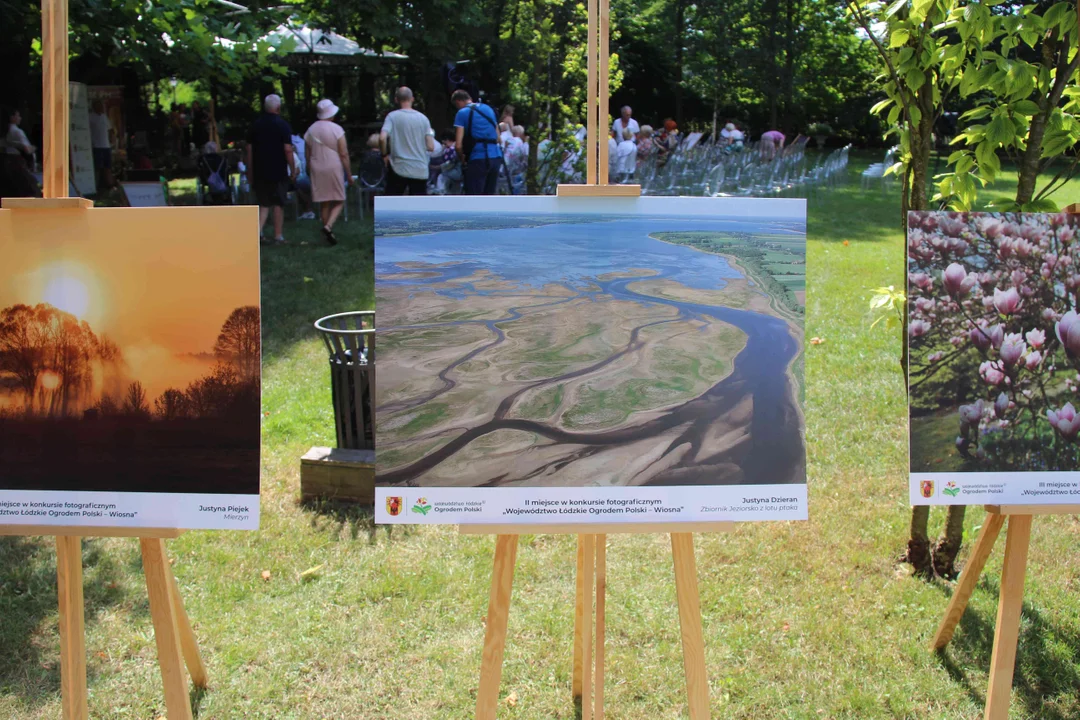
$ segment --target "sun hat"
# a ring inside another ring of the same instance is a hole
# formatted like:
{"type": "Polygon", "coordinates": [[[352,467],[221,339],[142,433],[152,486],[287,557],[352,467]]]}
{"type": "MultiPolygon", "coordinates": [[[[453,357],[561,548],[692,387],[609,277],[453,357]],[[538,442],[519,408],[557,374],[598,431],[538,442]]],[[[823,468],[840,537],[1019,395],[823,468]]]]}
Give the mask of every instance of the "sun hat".
{"type": "Polygon", "coordinates": [[[317,116],[319,120],[327,120],[334,117],[338,113],[339,109],[330,99],[322,99],[317,104],[317,116]]]}

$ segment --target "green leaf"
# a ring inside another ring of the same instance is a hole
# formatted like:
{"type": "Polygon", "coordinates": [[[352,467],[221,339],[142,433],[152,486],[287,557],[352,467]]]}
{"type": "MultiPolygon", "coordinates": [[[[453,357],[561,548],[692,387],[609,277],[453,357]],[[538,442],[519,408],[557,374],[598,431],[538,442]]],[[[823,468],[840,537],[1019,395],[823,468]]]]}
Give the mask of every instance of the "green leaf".
{"type": "Polygon", "coordinates": [[[995,145],[1005,145],[1011,143],[1015,136],[1015,128],[1013,124],[1007,116],[1003,114],[998,114],[992,120],[987,127],[986,132],[986,140],[995,145]]]}
{"type": "Polygon", "coordinates": [[[894,102],[892,99],[886,99],[877,103],[871,108],[870,113],[873,115],[877,115],[879,114],[888,107],[894,102]]]}
{"type": "Polygon", "coordinates": [[[898,28],[891,33],[889,47],[892,48],[902,47],[907,43],[910,37],[910,33],[908,29],[904,28],[898,28]]]}
{"type": "Polygon", "coordinates": [[[1035,102],[1028,100],[1020,100],[1008,106],[1015,113],[1029,117],[1036,115],[1040,112],[1040,108],[1035,102]]]}
{"type": "Polygon", "coordinates": [[[1035,212],[1039,213],[1056,212],[1058,208],[1057,204],[1052,200],[1048,198],[1044,198],[1039,200],[1034,200],[1021,206],[1021,212],[1035,212]]]}
{"type": "Polygon", "coordinates": [[[962,120],[976,120],[984,118],[991,114],[992,108],[987,105],[983,105],[974,108],[960,115],[962,120]]]}

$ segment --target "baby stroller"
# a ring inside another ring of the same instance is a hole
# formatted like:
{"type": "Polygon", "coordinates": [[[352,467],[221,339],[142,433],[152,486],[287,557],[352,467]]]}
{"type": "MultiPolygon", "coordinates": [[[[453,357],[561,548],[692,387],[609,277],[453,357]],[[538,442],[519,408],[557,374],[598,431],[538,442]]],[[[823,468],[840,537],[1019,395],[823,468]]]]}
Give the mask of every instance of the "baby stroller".
{"type": "Polygon", "coordinates": [[[198,176],[197,181],[196,195],[197,205],[235,205],[238,194],[237,182],[230,172],[228,160],[222,155],[218,153],[205,153],[199,157],[197,165],[198,176]]]}

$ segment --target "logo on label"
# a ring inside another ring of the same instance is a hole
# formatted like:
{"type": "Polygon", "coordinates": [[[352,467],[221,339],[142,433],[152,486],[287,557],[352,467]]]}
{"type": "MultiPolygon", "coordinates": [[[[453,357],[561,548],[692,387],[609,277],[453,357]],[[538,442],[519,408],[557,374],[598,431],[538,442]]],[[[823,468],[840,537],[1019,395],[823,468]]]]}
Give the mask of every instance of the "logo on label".
{"type": "Polygon", "coordinates": [[[955,497],[960,493],[960,489],[953,481],[949,481],[946,487],[942,489],[943,494],[947,495],[951,497],[955,497]]]}
{"type": "Polygon", "coordinates": [[[431,508],[431,505],[427,502],[426,498],[419,498],[412,508],[412,511],[425,516],[431,508]]]}
{"type": "Polygon", "coordinates": [[[921,493],[924,498],[932,498],[934,494],[935,485],[933,480],[924,480],[920,482],[920,487],[921,493]]]}
{"type": "Polygon", "coordinates": [[[386,499],[386,507],[387,513],[391,516],[398,516],[401,512],[403,503],[401,497],[393,496],[388,496],[386,499]]]}

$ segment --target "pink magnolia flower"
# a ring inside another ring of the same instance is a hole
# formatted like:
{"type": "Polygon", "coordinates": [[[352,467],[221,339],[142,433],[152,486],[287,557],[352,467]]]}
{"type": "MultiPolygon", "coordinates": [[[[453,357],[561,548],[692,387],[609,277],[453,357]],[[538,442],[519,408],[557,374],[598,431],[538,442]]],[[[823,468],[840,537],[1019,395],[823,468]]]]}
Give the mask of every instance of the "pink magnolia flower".
{"type": "Polygon", "coordinates": [[[1070,352],[1074,354],[1080,354],[1080,318],[1075,311],[1070,310],[1062,316],[1055,326],[1055,332],[1058,339],[1065,348],[1070,352]]]}
{"type": "Polygon", "coordinates": [[[1067,440],[1073,440],[1080,429],[1080,417],[1071,403],[1066,403],[1066,405],[1057,411],[1048,410],[1047,415],[1049,423],[1067,440]]]}
{"type": "Polygon", "coordinates": [[[971,329],[969,333],[969,337],[973,344],[979,349],[983,351],[989,350],[990,347],[999,348],[1003,342],[1004,336],[1004,331],[1001,325],[997,324],[992,327],[986,327],[985,323],[980,321],[979,325],[971,329]]]}
{"type": "Polygon", "coordinates": [[[927,273],[909,273],[908,277],[911,284],[921,289],[927,290],[933,287],[933,280],[927,273]]]}
{"type": "Polygon", "coordinates": [[[1070,226],[1064,226],[1059,229],[1057,233],[1057,238],[1063,245],[1067,246],[1076,238],[1076,230],[1070,226]]]}
{"type": "Polygon", "coordinates": [[[996,309],[1001,313],[1005,315],[1010,315],[1016,312],[1019,308],[1021,303],[1019,295],[1015,288],[1010,288],[1005,291],[995,288],[993,299],[993,303],[996,309]]]}
{"type": "Polygon", "coordinates": [[[944,356],[944,352],[938,351],[931,354],[927,357],[928,362],[933,363],[939,362],[944,356]]]}
{"type": "Polygon", "coordinates": [[[1043,357],[1040,351],[1034,350],[1029,352],[1025,358],[1025,367],[1030,370],[1036,368],[1041,364],[1043,357]]]}
{"type": "Polygon", "coordinates": [[[1000,357],[1005,364],[1009,366],[1015,365],[1023,355],[1027,348],[1022,337],[1019,333],[1010,333],[1005,336],[999,350],[1000,357]]]}
{"type": "Polygon", "coordinates": [[[994,402],[994,413],[999,419],[1003,419],[1010,406],[1010,402],[1008,397],[1003,391],[994,402]]]}
{"type": "Polygon", "coordinates": [[[965,268],[960,263],[952,263],[945,270],[942,277],[943,283],[946,291],[949,295],[961,297],[968,294],[975,283],[975,278],[969,275],[965,268]]]}
{"type": "Polygon", "coordinates": [[[917,319],[909,322],[909,334],[912,338],[916,338],[922,336],[931,329],[931,324],[925,320],[917,319]]]}
{"type": "Polygon", "coordinates": [[[1051,322],[1055,322],[1062,317],[1051,308],[1045,308],[1041,314],[1044,320],[1051,322]]]}
{"type": "Polygon", "coordinates": [[[963,425],[977,425],[980,421],[984,413],[985,407],[981,399],[972,404],[959,406],[959,414],[963,425]]]}
{"type": "Polygon", "coordinates": [[[1040,329],[1034,329],[1027,332],[1025,335],[1027,342],[1030,346],[1037,349],[1042,347],[1045,341],[1045,332],[1040,329]]]}
{"type": "Polygon", "coordinates": [[[986,361],[981,364],[979,370],[980,375],[984,381],[993,386],[1000,385],[1006,378],[1005,374],[996,362],[986,361]]]}

